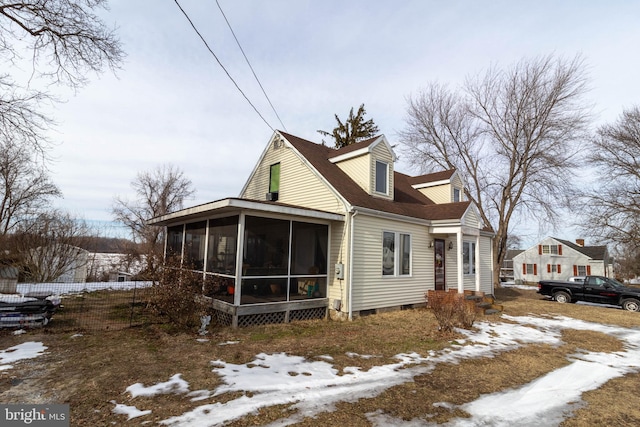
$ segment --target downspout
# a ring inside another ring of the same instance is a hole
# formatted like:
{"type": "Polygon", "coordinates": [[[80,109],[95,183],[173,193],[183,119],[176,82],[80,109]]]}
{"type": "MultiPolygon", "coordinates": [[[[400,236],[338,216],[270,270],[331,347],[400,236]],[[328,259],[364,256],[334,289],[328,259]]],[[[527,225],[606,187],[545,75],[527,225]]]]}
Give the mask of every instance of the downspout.
{"type": "Polygon", "coordinates": [[[354,243],[353,245],[354,237],[354,219],[358,212],[359,211],[353,210],[350,213],[350,219],[349,224],[350,230],[349,253],[349,266],[348,289],[348,319],[349,321],[353,320],[352,304],[353,286],[353,263],[354,243]]]}
{"type": "Polygon", "coordinates": [[[480,237],[479,233],[476,237],[474,260],[476,276],[475,290],[479,292],[481,289],[482,272],[480,260],[480,237]]]}
{"type": "Polygon", "coordinates": [[[463,253],[462,249],[463,244],[462,235],[462,230],[459,230],[456,234],[457,269],[458,289],[458,293],[464,293],[464,283],[463,262],[463,253]]]}

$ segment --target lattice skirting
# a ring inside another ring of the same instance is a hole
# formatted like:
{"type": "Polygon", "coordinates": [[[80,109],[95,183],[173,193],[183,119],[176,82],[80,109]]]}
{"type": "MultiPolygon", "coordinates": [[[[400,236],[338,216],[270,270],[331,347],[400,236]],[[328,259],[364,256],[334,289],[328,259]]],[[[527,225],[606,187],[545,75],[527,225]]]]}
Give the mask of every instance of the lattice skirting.
{"type": "MultiPolygon", "coordinates": [[[[317,307],[307,309],[291,310],[287,319],[287,311],[254,314],[242,315],[238,316],[237,325],[240,327],[254,326],[266,324],[283,323],[294,321],[318,319],[324,319],[327,311],[327,307],[317,307]]],[[[233,315],[218,310],[214,310],[214,316],[219,325],[229,326],[233,325],[233,315]]]]}

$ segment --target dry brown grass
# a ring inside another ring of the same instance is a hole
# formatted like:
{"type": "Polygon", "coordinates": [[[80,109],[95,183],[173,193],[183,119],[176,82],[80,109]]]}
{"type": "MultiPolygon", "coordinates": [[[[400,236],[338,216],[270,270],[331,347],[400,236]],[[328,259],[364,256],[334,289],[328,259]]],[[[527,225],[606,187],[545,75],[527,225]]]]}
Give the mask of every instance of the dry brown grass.
{"type": "MultiPolygon", "coordinates": [[[[238,397],[238,393],[194,403],[183,395],[166,395],[130,400],[125,388],[137,382],[149,385],[165,381],[178,372],[189,383],[191,390],[216,388],[220,381],[211,371],[210,362],[218,359],[233,363],[248,363],[259,353],[283,352],[303,356],[313,360],[322,355],[332,355],[337,370],[356,364],[364,369],[393,362],[393,356],[404,351],[423,354],[449,346],[457,335],[441,336],[436,321],[429,309],[416,309],[363,317],[351,322],[314,321],[240,329],[214,328],[204,343],[196,342],[197,334],[178,332],[161,323],[119,330],[85,331],[83,336],[73,338],[74,329],[67,327],[56,329],[55,322],[48,329],[31,331],[27,335],[15,336],[2,332],[2,349],[26,341],[42,341],[48,348],[48,353],[38,358],[19,362],[12,370],[0,371],[0,402],[10,403],[41,402],[63,402],[71,404],[72,426],[123,424],[127,417],[113,414],[111,400],[153,410],[151,415],[128,421],[127,425],[139,425],[146,421],[157,421],[183,413],[204,403],[221,402],[238,397]],[[354,359],[347,356],[348,352],[380,356],[368,359],[354,359]],[[234,345],[217,345],[228,341],[240,341],[234,345]]],[[[613,352],[622,350],[619,340],[597,332],[566,330],[563,334],[563,346],[532,345],[501,354],[491,359],[473,359],[454,364],[440,364],[431,374],[417,376],[414,381],[388,389],[374,398],[364,398],[352,403],[339,403],[336,411],[305,420],[299,426],[336,425],[370,426],[365,414],[378,410],[408,420],[433,414],[432,422],[445,422],[455,417],[466,417],[465,412],[433,406],[438,402],[461,404],[476,399],[481,395],[520,386],[568,363],[567,356],[579,350],[613,352]]],[[[599,389],[584,394],[585,406],[564,422],[564,426],[621,425],[640,425],[640,409],[637,404],[640,388],[639,375],[628,375],[609,382],[599,389]]],[[[498,289],[496,297],[508,315],[559,315],[628,327],[640,327],[640,314],[609,308],[551,302],[543,299],[533,291],[510,289],[498,289]]],[[[288,409],[285,405],[263,409],[259,415],[248,416],[229,425],[238,427],[264,424],[282,417],[288,409]]]]}

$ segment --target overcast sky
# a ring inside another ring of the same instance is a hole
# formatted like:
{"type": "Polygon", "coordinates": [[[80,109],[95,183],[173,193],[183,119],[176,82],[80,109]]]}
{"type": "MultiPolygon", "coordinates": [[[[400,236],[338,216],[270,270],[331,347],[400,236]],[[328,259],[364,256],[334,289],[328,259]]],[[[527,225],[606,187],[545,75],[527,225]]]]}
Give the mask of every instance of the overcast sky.
{"type": "MultiPolygon", "coordinates": [[[[103,16],[109,24],[116,25],[128,57],[121,72],[92,77],[91,83],[75,95],[62,93],[68,100],[53,111],[58,124],[52,178],[65,195],[58,205],[88,220],[110,220],[113,197],[132,197],[130,183],[137,173],[168,162],[183,169],[198,191],[189,205],[237,196],[273,132],[270,126],[320,143],[318,129],[331,130],[335,125],[334,113],[344,118],[352,108],[364,103],[368,114],[393,145],[398,142],[397,132],[403,129],[407,98],[434,80],[455,87],[467,76],[480,73],[492,65],[507,67],[521,59],[551,54],[571,58],[580,53],[588,65],[592,89],[588,99],[596,105],[596,124],[615,120],[624,109],[640,102],[637,48],[640,44],[640,2],[614,1],[384,1],[218,0],[278,113],[282,125],[263,96],[214,0],[180,0],[181,4],[216,55],[269,124],[265,123],[238,91],[198,37],[173,0],[111,0],[111,10],[103,16]]],[[[409,169],[400,159],[395,170],[411,174],[419,172],[409,169]]],[[[578,236],[551,233],[572,240],[578,236]]]]}

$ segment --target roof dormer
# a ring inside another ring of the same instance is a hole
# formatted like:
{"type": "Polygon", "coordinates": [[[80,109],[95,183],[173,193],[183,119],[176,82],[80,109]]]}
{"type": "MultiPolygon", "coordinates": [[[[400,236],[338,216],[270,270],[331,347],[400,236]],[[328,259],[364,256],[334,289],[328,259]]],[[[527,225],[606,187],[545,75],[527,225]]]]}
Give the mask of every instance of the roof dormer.
{"type": "Polygon", "coordinates": [[[382,135],[377,137],[350,145],[336,151],[334,156],[330,157],[329,161],[335,164],[369,194],[373,196],[393,200],[394,196],[393,188],[394,166],[396,155],[385,137],[382,135]]]}
{"type": "Polygon", "coordinates": [[[411,178],[411,184],[413,188],[417,190],[437,204],[463,201],[464,191],[464,184],[460,176],[455,169],[447,171],[432,173],[411,178]]]}

